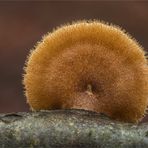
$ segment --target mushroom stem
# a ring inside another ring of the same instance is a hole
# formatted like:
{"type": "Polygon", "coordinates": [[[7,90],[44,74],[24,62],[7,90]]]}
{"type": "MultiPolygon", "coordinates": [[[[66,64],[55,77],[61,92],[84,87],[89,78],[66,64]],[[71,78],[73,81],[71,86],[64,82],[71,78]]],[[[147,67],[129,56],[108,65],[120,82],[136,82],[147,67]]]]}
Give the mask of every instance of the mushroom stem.
{"type": "Polygon", "coordinates": [[[88,95],[92,95],[93,93],[92,89],[92,85],[90,83],[89,85],[88,83],[86,92],[88,95]]]}

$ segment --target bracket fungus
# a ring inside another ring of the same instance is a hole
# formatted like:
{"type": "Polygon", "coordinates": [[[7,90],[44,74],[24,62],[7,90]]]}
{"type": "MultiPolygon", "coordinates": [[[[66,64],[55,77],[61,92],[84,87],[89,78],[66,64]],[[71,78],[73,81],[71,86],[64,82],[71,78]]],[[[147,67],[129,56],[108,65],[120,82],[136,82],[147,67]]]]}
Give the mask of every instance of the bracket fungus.
{"type": "Polygon", "coordinates": [[[119,27],[98,21],[80,21],[60,27],[44,36],[42,41],[38,43],[34,50],[32,50],[27,60],[25,70],[24,78],[23,82],[25,87],[27,100],[30,106],[34,110],[66,109],[84,109],[103,113],[113,119],[125,122],[138,122],[143,117],[146,112],[148,97],[148,70],[147,61],[144,50],[137,41],[119,27]]]}

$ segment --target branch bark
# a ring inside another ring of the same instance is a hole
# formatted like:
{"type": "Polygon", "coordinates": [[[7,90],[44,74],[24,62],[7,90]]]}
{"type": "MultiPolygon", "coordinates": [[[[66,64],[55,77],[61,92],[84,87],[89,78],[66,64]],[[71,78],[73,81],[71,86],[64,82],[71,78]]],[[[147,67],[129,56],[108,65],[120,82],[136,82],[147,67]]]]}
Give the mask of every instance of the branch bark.
{"type": "Polygon", "coordinates": [[[4,148],[33,147],[37,148],[40,147],[47,148],[45,147],[53,148],[57,147],[64,148],[70,148],[72,147],[77,148],[81,147],[90,148],[96,147],[103,148],[128,148],[126,147],[135,148],[148,148],[148,124],[142,124],[138,125],[129,123],[123,123],[111,120],[107,117],[101,114],[95,113],[90,111],[78,110],[73,109],[71,110],[60,110],[42,111],[38,112],[2,114],[0,116],[0,147],[4,148]]]}

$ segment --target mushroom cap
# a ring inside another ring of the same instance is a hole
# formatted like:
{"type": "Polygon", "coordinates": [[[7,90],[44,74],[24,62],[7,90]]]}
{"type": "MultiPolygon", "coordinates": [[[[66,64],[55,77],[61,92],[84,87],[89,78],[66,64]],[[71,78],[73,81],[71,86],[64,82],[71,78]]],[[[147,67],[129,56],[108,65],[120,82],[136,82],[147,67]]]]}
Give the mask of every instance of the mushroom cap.
{"type": "Polygon", "coordinates": [[[82,21],[62,26],[43,37],[42,41],[37,44],[37,46],[33,49],[28,57],[26,64],[24,78],[23,82],[25,86],[27,101],[33,110],[58,109],[65,109],[76,108],[90,110],[103,113],[114,119],[127,122],[137,122],[144,116],[146,109],[148,100],[148,67],[144,49],[139,45],[137,41],[118,27],[113,25],[106,24],[98,21],[82,21]]]}

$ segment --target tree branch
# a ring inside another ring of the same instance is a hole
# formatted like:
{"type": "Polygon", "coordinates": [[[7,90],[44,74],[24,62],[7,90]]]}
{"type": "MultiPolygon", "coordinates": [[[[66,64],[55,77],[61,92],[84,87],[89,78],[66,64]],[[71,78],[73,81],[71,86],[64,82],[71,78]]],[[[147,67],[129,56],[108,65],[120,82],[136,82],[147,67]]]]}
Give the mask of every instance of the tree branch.
{"type": "Polygon", "coordinates": [[[137,125],[128,123],[123,123],[111,120],[107,117],[101,114],[95,113],[90,111],[78,110],[72,109],[74,110],[57,110],[34,112],[27,113],[5,114],[0,114],[0,147],[4,148],[33,147],[45,147],[43,148],[49,147],[72,148],[70,147],[79,148],[79,147],[86,148],[98,147],[101,148],[125,148],[129,147],[132,148],[138,147],[136,148],[144,148],[148,147],[148,125],[146,124],[137,125]]]}

